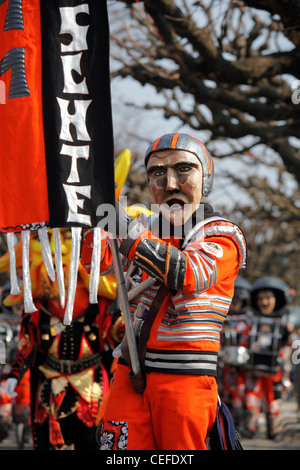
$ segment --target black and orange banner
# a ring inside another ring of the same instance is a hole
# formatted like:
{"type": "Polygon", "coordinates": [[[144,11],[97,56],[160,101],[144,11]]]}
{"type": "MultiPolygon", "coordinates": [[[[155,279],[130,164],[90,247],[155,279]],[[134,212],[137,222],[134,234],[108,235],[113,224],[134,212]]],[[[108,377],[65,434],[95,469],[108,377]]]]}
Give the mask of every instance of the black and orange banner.
{"type": "Polygon", "coordinates": [[[0,231],[6,232],[40,228],[45,225],[51,227],[93,227],[97,225],[97,207],[104,203],[114,204],[113,134],[112,127],[109,70],[109,33],[106,0],[0,0],[0,82],[6,96],[0,96],[0,231]]]}

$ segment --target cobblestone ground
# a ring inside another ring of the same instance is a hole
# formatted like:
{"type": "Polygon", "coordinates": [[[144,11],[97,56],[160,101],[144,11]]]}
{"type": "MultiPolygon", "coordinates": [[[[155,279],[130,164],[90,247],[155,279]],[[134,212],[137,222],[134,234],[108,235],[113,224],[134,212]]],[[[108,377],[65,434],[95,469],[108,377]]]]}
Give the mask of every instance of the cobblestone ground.
{"type": "Polygon", "coordinates": [[[300,412],[298,405],[294,399],[289,400],[285,399],[282,403],[280,408],[281,412],[276,427],[276,436],[274,440],[270,440],[266,438],[266,423],[263,415],[260,416],[260,428],[256,436],[251,439],[242,438],[241,440],[244,450],[300,450],[300,412]]]}
{"type": "MultiPolygon", "coordinates": [[[[241,438],[241,442],[244,450],[300,450],[300,411],[296,402],[293,398],[289,400],[285,399],[282,403],[281,408],[281,414],[277,426],[277,432],[275,440],[270,440],[266,438],[265,422],[263,414],[260,418],[260,430],[254,438],[250,439],[241,438]]],[[[16,435],[16,426],[12,424],[8,437],[0,443],[0,450],[21,450],[18,446],[16,435]]],[[[22,450],[32,450],[32,442],[30,433],[27,434],[27,439],[22,450]]]]}
{"type": "Polygon", "coordinates": [[[20,439],[20,444],[18,444],[17,435],[17,431],[19,431],[20,433],[21,429],[20,428],[17,430],[17,426],[15,424],[11,424],[10,431],[9,429],[8,437],[3,440],[0,444],[0,450],[32,450],[32,443],[31,432],[29,428],[25,434],[25,441],[22,445],[20,439]]]}

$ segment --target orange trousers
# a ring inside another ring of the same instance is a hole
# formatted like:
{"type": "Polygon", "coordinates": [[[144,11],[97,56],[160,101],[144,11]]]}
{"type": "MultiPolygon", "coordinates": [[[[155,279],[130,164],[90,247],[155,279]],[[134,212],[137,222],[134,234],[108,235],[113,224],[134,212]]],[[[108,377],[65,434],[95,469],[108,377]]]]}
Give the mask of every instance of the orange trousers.
{"type": "Polygon", "coordinates": [[[118,364],[109,394],[102,411],[101,432],[101,450],[109,450],[202,450],[206,449],[205,440],[215,420],[218,396],[218,391],[215,377],[156,373],[152,372],[146,375],[146,390],[141,395],[135,392],[128,376],[129,368],[118,364]]]}
{"type": "Polygon", "coordinates": [[[274,382],[278,382],[278,374],[275,376],[260,376],[254,378],[254,384],[253,389],[248,391],[246,397],[247,408],[253,411],[253,413],[258,414],[260,413],[263,400],[264,400],[265,412],[273,414],[277,416],[279,415],[279,406],[280,400],[275,397],[274,390],[274,382]]]}

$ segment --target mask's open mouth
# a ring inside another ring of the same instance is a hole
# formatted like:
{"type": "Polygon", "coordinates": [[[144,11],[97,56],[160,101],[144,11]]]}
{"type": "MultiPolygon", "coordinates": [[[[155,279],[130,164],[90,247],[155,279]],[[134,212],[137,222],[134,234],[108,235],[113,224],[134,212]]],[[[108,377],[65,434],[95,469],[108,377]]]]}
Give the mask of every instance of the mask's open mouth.
{"type": "Polygon", "coordinates": [[[184,202],[182,200],[175,198],[173,198],[169,200],[164,203],[170,207],[171,209],[171,206],[174,210],[179,208],[178,206],[182,207],[184,206],[184,202]],[[175,207],[172,207],[173,206],[175,207]]]}
{"type": "Polygon", "coordinates": [[[189,204],[185,203],[182,199],[176,198],[171,198],[163,203],[160,207],[160,211],[166,219],[171,221],[172,225],[177,226],[184,224],[189,217],[190,216],[189,211],[189,204]]]}

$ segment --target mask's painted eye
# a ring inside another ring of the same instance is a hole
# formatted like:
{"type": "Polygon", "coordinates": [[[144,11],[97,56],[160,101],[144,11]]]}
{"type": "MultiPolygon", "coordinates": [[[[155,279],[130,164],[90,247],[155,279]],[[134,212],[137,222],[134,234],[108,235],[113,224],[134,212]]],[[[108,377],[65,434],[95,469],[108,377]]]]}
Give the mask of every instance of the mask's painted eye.
{"type": "Polygon", "coordinates": [[[183,167],[179,167],[178,171],[182,173],[185,172],[187,172],[191,170],[191,167],[189,166],[181,166],[183,167]]]}
{"type": "Polygon", "coordinates": [[[161,170],[158,170],[154,172],[153,171],[153,176],[158,177],[163,175],[167,172],[163,169],[159,169],[161,170]]]}

